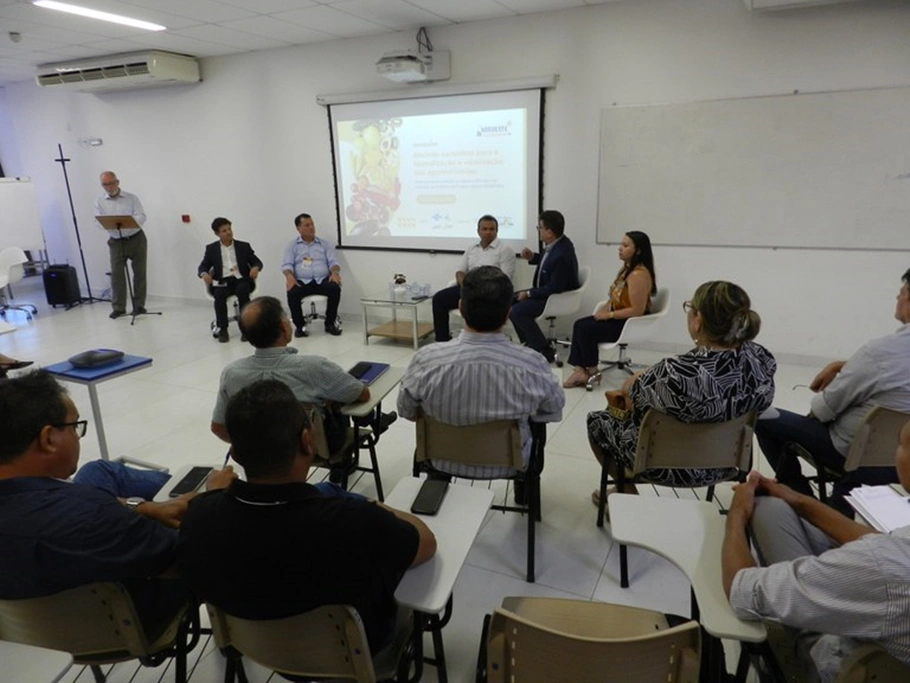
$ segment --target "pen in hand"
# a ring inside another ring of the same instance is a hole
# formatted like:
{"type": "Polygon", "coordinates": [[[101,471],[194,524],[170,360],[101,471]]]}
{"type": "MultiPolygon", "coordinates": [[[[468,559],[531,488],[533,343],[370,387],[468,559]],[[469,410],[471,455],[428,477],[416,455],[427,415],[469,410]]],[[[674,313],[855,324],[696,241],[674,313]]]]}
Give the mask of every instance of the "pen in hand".
{"type": "Polygon", "coordinates": [[[230,446],[225,456],[225,459],[222,468],[223,469],[227,467],[231,458],[232,448],[231,450],[230,446]]]}

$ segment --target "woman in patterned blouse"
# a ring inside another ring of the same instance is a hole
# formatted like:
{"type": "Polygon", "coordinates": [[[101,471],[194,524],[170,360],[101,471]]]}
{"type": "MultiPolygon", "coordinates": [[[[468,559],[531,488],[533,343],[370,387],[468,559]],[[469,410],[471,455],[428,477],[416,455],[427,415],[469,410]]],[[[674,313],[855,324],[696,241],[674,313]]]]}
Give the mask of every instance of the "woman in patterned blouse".
{"type": "MultiPolygon", "coordinates": [[[[608,411],[590,412],[587,419],[589,441],[599,461],[602,453],[608,460],[607,466],[614,477],[617,465],[632,468],[641,421],[648,409],[655,409],[686,423],[726,422],[750,411],[762,412],[771,405],[774,394],[775,359],[765,348],[752,341],[760,330],[760,317],[751,309],[748,294],[736,284],[713,280],[699,286],[691,300],[683,303],[690,335],[697,347],[681,356],[668,358],[629,378],[612,398],[631,410],[630,419],[620,420],[608,411]]],[[[733,474],[727,469],[652,469],[645,474],[648,481],[668,486],[706,486],[729,478],[733,474]]],[[[634,485],[628,484],[623,492],[636,493],[634,485]]],[[[596,490],[593,497],[596,505],[598,497],[596,490]]]]}
{"type": "Polygon", "coordinates": [[[586,386],[590,377],[596,375],[595,384],[601,383],[598,371],[598,344],[617,341],[627,319],[650,313],[650,297],[657,292],[653,255],[650,240],[646,232],[630,231],[624,235],[618,249],[618,255],[623,264],[610,288],[609,299],[590,316],[583,317],[574,323],[571,339],[571,349],[568,362],[576,368],[563,384],[565,388],[586,386]]]}

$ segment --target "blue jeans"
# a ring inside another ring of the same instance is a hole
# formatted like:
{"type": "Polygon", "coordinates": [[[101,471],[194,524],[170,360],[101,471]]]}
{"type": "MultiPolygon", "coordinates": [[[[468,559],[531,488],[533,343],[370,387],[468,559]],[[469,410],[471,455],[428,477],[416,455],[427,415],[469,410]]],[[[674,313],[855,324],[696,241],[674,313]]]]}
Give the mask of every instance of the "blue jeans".
{"type": "Polygon", "coordinates": [[[133,468],[127,466],[122,463],[102,460],[96,460],[83,465],[73,478],[74,482],[102,489],[120,498],[138,497],[147,500],[151,500],[170,478],[169,474],[158,471],[133,468]]]}

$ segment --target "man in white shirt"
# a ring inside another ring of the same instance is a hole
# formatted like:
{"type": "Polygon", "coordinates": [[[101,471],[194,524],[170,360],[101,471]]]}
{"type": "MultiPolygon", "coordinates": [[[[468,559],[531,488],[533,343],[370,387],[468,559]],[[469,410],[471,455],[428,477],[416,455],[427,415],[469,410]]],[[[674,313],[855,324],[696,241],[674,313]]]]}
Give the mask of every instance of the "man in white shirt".
{"type": "MultiPolygon", "coordinates": [[[[206,284],[213,296],[219,342],[224,343],[229,341],[228,329],[227,298],[236,294],[241,309],[249,302],[251,293],[255,288],[255,281],[263,266],[262,262],[255,254],[250,244],[233,238],[232,223],[224,217],[217,217],[212,222],[211,229],[220,239],[206,246],[204,257],[197,269],[197,274],[206,284]]],[[[241,335],[241,341],[246,341],[245,335],[241,335]]]]}
{"type": "MultiPolygon", "coordinates": [[[[806,416],[778,409],[776,417],[758,420],[755,431],[760,447],[775,471],[776,478],[797,491],[811,496],[812,490],[802,472],[799,459],[787,445],[794,442],[810,453],[816,463],[841,473],[850,442],[869,410],[875,405],[910,414],[910,268],[902,275],[902,286],[898,294],[894,317],[903,324],[895,333],[867,342],[846,361],[835,361],[826,366],[813,380],[809,387],[816,393],[811,402],[811,413],[806,416]]],[[[844,493],[857,484],[882,484],[897,481],[894,468],[862,468],[835,483],[832,502],[838,509],[849,513],[850,509],[843,500],[844,493]]]]}
{"type": "MultiPolygon", "coordinates": [[[[110,318],[115,319],[126,314],[127,287],[125,270],[127,261],[131,262],[133,273],[133,304],[135,314],[145,314],[146,289],[147,240],[144,231],[139,227],[107,231],[111,265],[112,309],[110,318]]],[[[140,201],[136,195],[121,190],[118,178],[114,172],[106,171],[100,174],[100,182],[106,194],[95,201],[95,216],[132,216],[141,227],[146,222],[146,215],[140,201]]]]}
{"type": "MultiPolygon", "coordinates": [[[[723,584],[734,612],[739,618],[769,620],[794,629],[799,651],[808,654],[823,683],[834,681],[845,658],[862,643],[877,643],[893,656],[910,666],[910,525],[885,534],[853,521],[817,500],[753,472],[744,484],[738,485],[728,512],[722,555],[723,584]],[[756,566],[746,533],[748,525],[762,566],[756,566]]],[[[896,469],[903,487],[910,490],[910,421],[901,430],[895,457],[896,469]]]]}
{"type": "Polygon", "coordinates": [[[491,215],[484,215],[478,220],[477,233],[481,240],[464,252],[460,265],[455,275],[456,284],[439,291],[434,295],[432,301],[435,337],[436,342],[450,341],[449,312],[457,308],[463,279],[468,271],[479,266],[494,266],[502,270],[511,281],[514,277],[515,261],[515,254],[509,247],[498,240],[498,220],[491,215]]]}

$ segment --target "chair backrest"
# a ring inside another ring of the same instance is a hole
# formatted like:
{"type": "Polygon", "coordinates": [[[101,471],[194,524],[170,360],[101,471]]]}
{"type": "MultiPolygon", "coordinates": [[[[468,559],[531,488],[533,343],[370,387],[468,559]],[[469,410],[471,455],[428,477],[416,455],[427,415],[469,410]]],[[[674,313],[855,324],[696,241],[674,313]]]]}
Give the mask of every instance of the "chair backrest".
{"type": "Polygon", "coordinates": [[[521,471],[525,468],[521,451],[521,438],[517,420],[498,420],[471,425],[457,426],[444,423],[422,414],[416,421],[416,443],[415,460],[419,462],[430,460],[437,460],[475,465],[505,465],[521,471]]]}
{"type": "Polygon", "coordinates": [[[0,251],[0,276],[5,279],[9,279],[3,283],[3,286],[15,283],[23,279],[24,275],[24,269],[22,264],[28,262],[28,258],[23,250],[18,247],[8,247],[0,251]]]}
{"type": "Polygon", "coordinates": [[[551,295],[547,298],[544,310],[538,318],[544,318],[566,316],[575,314],[580,308],[583,296],[590,280],[591,270],[590,266],[579,266],[578,276],[580,285],[578,289],[551,295]]]}
{"type": "Polygon", "coordinates": [[[751,454],[755,413],[752,411],[726,422],[688,424],[655,410],[648,410],[640,427],[633,471],[635,475],[652,468],[686,469],[703,468],[707,469],[724,468],[735,468],[741,472],[748,472],[751,466],[751,454]]]}
{"type": "Polygon", "coordinates": [[[693,683],[698,680],[700,644],[700,634],[697,622],[691,621],[672,628],[666,628],[666,621],[659,613],[622,606],[576,600],[536,599],[529,600],[542,605],[517,613],[504,608],[494,610],[487,641],[487,674],[489,683],[497,683],[516,680],[525,683],[568,681],[575,683],[599,683],[607,678],[642,683],[693,683]]]}
{"type": "Polygon", "coordinates": [[[895,463],[895,451],[898,444],[900,430],[910,418],[910,414],[900,412],[878,406],[869,411],[851,441],[844,467],[845,471],[852,471],[862,467],[893,467],[895,463]]]}
{"type": "Polygon", "coordinates": [[[910,666],[901,662],[890,655],[880,646],[868,644],[855,649],[843,662],[834,683],[905,683],[910,680],[910,666]]]}
{"type": "MultiPolygon", "coordinates": [[[[72,654],[77,662],[116,662],[146,655],[159,649],[149,643],[131,598],[122,585],[112,582],[89,584],[43,597],[17,600],[0,600],[0,639],[68,652],[72,654]]],[[[173,643],[177,633],[177,620],[167,634],[156,641],[173,643]]]]}
{"type": "Polygon", "coordinates": [[[265,667],[282,673],[315,678],[337,678],[352,679],[360,683],[373,683],[376,679],[368,643],[360,617],[354,608],[344,605],[323,606],[301,614],[275,620],[250,620],[234,617],[211,605],[207,605],[214,636],[219,648],[232,647],[246,657],[265,667]]]}

